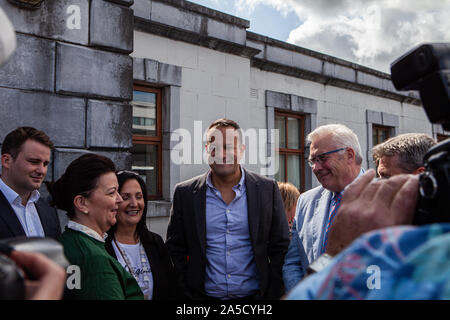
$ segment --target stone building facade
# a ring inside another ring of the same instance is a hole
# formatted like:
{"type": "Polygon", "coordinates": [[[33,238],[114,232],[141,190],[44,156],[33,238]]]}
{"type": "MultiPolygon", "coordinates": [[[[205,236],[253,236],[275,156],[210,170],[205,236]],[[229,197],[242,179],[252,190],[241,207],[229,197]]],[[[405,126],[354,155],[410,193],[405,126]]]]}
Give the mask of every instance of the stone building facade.
{"type": "MultiPolygon", "coordinates": [[[[372,166],[370,150],[373,145],[373,130],[379,127],[387,129],[390,135],[408,132],[424,132],[434,136],[447,133],[429,123],[416,92],[397,92],[391,83],[389,75],[369,68],[247,31],[250,25],[249,21],[182,0],[44,0],[40,8],[33,10],[21,9],[4,0],[0,0],[0,6],[6,13],[16,29],[18,46],[14,55],[0,70],[0,87],[1,107],[0,139],[17,126],[29,125],[46,131],[55,143],[52,165],[47,176],[48,180],[57,179],[64,171],[68,163],[84,152],[97,152],[110,156],[120,169],[133,169],[133,92],[137,85],[157,89],[161,94],[161,116],[160,120],[161,146],[159,150],[160,195],[150,202],[148,215],[150,228],[164,236],[174,188],[176,183],[202,173],[209,167],[204,163],[179,164],[172,161],[172,155],[179,151],[179,128],[200,136],[213,120],[223,116],[236,120],[243,129],[276,129],[281,115],[302,119],[301,138],[318,126],[329,123],[342,123],[353,129],[359,137],[364,154],[364,167],[372,166]]],[[[304,161],[308,155],[307,146],[302,145],[299,155],[301,180],[305,190],[315,186],[317,182],[304,161]]],[[[275,144],[270,135],[264,142],[265,153],[269,157],[275,144]]],[[[202,152],[202,143],[192,146],[192,159],[202,152]]],[[[245,166],[258,172],[265,165],[261,163],[253,163],[245,166]]]]}

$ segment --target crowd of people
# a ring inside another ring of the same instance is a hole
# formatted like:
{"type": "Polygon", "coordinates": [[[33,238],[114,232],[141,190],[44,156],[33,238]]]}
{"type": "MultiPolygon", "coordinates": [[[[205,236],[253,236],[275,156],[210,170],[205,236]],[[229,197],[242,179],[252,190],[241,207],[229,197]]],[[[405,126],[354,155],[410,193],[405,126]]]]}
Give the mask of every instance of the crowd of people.
{"type": "Polygon", "coordinates": [[[424,299],[450,297],[445,275],[433,277],[430,271],[438,268],[433,263],[422,263],[425,257],[444,258],[448,248],[438,248],[437,238],[448,242],[448,225],[411,226],[418,195],[418,174],[424,171],[423,156],[436,142],[426,134],[405,134],[394,137],[373,148],[372,152],[377,171],[362,169],[362,153],[358,138],[352,130],[341,124],[319,126],[306,137],[309,147],[309,164],[320,185],[302,193],[291,183],[278,182],[245,169],[239,164],[245,150],[239,125],[233,120],[217,119],[207,129],[206,147],[210,169],[202,175],[180,183],[175,187],[166,241],[147,227],[147,187],[141,176],[134,171],[118,170],[110,159],[99,154],[87,153],[73,161],[58,180],[46,183],[51,201],[42,198],[38,191],[45,178],[51,159],[52,142],[44,132],[30,127],[20,127],[8,134],[2,144],[1,156],[2,172],[0,179],[0,239],[16,237],[50,237],[59,241],[70,264],[78,266],[81,272],[81,288],[65,288],[65,271],[42,255],[16,252],[10,255],[20,267],[36,269],[34,280],[26,283],[31,293],[27,297],[38,299],[134,299],[161,300],[182,299],[216,301],[225,300],[298,299],[396,298],[415,297],[424,299]],[[367,283],[367,266],[377,265],[384,273],[381,290],[371,290],[367,283]],[[62,234],[56,208],[65,211],[70,219],[62,234]],[[411,291],[412,286],[424,291],[411,291]]]}

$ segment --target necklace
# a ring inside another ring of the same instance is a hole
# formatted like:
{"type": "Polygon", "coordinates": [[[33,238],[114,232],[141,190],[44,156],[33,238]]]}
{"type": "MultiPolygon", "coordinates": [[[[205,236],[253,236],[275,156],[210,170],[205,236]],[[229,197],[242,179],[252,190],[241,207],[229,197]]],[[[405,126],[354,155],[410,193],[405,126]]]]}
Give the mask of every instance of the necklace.
{"type": "MultiPolygon", "coordinates": [[[[145,291],[150,285],[150,281],[148,273],[152,271],[151,270],[145,251],[141,242],[139,242],[140,264],[141,269],[137,264],[134,269],[133,266],[127,254],[126,255],[126,250],[122,250],[115,238],[114,242],[125,263],[128,270],[138,283],[142,290],[145,291]],[[140,282],[139,275],[143,274],[142,280],[140,282]]],[[[145,296],[146,300],[148,298],[146,294],[145,296]]]]}

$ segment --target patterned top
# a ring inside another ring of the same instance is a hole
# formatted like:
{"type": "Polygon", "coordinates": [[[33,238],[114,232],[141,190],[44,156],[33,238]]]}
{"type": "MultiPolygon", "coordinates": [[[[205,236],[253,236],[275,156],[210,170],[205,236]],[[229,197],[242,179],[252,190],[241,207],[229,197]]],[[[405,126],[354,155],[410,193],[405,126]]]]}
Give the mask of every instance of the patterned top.
{"type": "Polygon", "coordinates": [[[365,234],[352,243],[348,248],[335,257],[331,263],[322,271],[308,277],[294,288],[287,296],[287,300],[310,299],[413,299],[450,299],[450,223],[428,225],[419,227],[409,226],[399,226],[379,230],[365,234]]]}

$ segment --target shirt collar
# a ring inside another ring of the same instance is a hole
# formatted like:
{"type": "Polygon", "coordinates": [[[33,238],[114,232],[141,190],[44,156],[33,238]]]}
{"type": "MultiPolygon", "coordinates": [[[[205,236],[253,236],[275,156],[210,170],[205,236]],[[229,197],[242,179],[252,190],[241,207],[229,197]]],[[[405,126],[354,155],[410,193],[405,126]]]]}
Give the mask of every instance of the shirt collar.
{"type": "MultiPolygon", "coordinates": [[[[241,176],[240,180],[237,185],[233,186],[233,189],[237,189],[240,191],[242,191],[245,186],[245,169],[244,171],[240,165],[241,176]]],[[[212,173],[212,171],[210,170],[207,176],[206,182],[207,186],[215,190],[217,190],[216,189],[212,183],[211,177],[212,173]]]]}
{"type": "MultiPolygon", "coordinates": [[[[10,204],[11,204],[19,198],[19,203],[22,200],[17,192],[16,192],[5,183],[1,177],[0,178],[0,189],[6,198],[9,203],[10,204]]],[[[40,194],[38,190],[34,190],[31,194],[29,200],[28,198],[28,203],[32,202],[34,203],[39,200],[40,196],[40,194]]]]}
{"type": "MultiPolygon", "coordinates": [[[[345,185],[344,189],[340,192],[342,196],[343,196],[346,189],[355,181],[365,173],[365,170],[362,168],[361,168],[359,173],[357,177],[350,183],[346,186],[345,185]]],[[[333,197],[336,197],[337,195],[337,193],[335,192],[333,192],[333,197]]]]}
{"type": "Polygon", "coordinates": [[[76,222],[70,219],[67,225],[67,228],[77,231],[81,232],[99,241],[104,243],[106,238],[107,238],[107,233],[104,233],[103,237],[100,236],[97,232],[90,228],[86,226],[76,222]]]}

